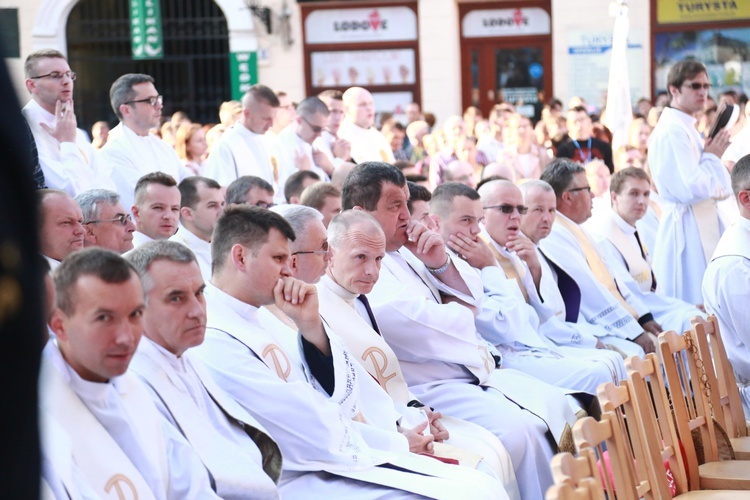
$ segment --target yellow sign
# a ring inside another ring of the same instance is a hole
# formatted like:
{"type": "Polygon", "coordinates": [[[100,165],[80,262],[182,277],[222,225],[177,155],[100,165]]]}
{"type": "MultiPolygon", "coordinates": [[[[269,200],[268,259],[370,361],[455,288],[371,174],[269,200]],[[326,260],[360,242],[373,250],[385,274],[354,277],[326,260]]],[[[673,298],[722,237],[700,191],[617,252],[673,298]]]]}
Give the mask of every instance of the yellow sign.
{"type": "Polygon", "coordinates": [[[750,1],[746,0],[658,0],[657,9],[657,22],[661,24],[694,23],[750,19],[750,1]]]}

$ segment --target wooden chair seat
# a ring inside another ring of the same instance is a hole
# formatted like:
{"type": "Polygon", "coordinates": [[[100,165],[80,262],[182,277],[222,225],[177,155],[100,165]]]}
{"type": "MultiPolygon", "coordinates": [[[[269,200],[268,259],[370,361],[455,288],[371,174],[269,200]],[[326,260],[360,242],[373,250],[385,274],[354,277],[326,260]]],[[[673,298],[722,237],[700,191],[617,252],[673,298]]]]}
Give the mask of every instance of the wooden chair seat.
{"type": "Polygon", "coordinates": [[[709,462],[699,466],[700,486],[702,490],[750,490],[750,461],[731,460],[729,461],[709,462]]]}
{"type": "Polygon", "coordinates": [[[730,442],[732,446],[737,460],[750,460],[750,437],[745,436],[745,437],[730,438],[730,442]]]}
{"type": "Polygon", "coordinates": [[[692,491],[673,497],[683,500],[727,500],[750,499],[750,492],[738,491],[692,491]]]}

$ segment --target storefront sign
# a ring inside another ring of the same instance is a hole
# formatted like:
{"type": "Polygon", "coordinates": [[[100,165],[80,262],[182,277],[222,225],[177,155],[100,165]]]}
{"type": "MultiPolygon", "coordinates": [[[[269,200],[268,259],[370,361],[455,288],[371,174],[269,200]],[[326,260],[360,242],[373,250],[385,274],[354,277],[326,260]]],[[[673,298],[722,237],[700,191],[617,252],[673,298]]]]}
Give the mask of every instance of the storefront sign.
{"type": "Polygon", "coordinates": [[[543,8],[533,8],[502,9],[484,10],[474,10],[467,13],[462,20],[462,34],[464,38],[499,37],[526,35],[545,35],[550,34],[550,16],[543,8]]]}
{"type": "Polygon", "coordinates": [[[695,23],[736,20],[750,19],[750,1],[744,0],[658,0],[657,7],[657,23],[662,24],[687,23],[695,23]]]}
{"type": "Polygon", "coordinates": [[[159,0],[130,0],[130,18],[132,53],[133,59],[159,59],[163,57],[162,27],[159,3],[159,0]]]}
{"type": "MultiPolygon", "coordinates": [[[[568,95],[581,97],[591,106],[599,108],[603,105],[608,85],[612,47],[612,32],[582,31],[571,31],[568,35],[568,95]]],[[[644,70],[647,60],[643,45],[643,32],[634,29],[629,35],[627,52],[628,58],[628,69],[630,81],[631,100],[635,102],[640,98],[648,95],[644,85],[644,70]]]]}
{"type": "Polygon", "coordinates": [[[311,52],[311,68],[314,87],[322,88],[347,86],[400,85],[409,85],[415,83],[415,51],[411,49],[385,50],[311,52]]]}
{"type": "Polygon", "coordinates": [[[305,19],[305,40],[307,44],[334,44],[341,43],[364,42],[411,41],[417,40],[417,20],[415,12],[407,7],[380,7],[374,8],[340,9],[320,9],[311,12],[305,19]]]}
{"type": "Polygon", "coordinates": [[[257,53],[253,51],[245,51],[241,52],[234,52],[230,53],[230,77],[232,96],[232,100],[240,100],[244,94],[250,87],[258,82],[257,53]]]}

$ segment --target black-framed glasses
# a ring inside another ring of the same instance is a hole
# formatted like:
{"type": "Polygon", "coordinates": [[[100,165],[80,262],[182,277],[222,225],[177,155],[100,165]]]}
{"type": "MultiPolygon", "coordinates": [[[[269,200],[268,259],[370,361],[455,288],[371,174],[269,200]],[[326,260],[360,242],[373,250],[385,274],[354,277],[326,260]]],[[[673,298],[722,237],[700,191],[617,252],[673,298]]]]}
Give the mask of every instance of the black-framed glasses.
{"type": "Polygon", "coordinates": [[[259,201],[252,205],[258,207],[262,208],[269,209],[275,206],[275,204],[273,203],[268,203],[263,201],[259,201]]]}
{"type": "Polygon", "coordinates": [[[525,215],[528,211],[528,207],[521,205],[499,204],[501,205],[487,206],[482,208],[486,209],[498,209],[504,214],[508,215],[512,214],[514,210],[517,210],[520,215],[525,215]]]}
{"type": "Polygon", "coordinates": [[[324,242],[321,249],[320,250],[310,251],[300,251],[292,253],[292,255],[308,254],[323,255],[327,255],[329,252],[329,246],[328,241],[324,242]]]}
{"type": "Polygon", "coordinates": [[[301,119],[311,128],[313,132],[317,134],[322,132],[324,128],[324,126],[320,126],[312,124],[309,120],[307,120],[304,116],[300,115],[301,119]]]}
{"type": "Polygon", "coordinates": [[[61,71],[54,71],[44,75],[29,77],[31,79],[39,79],[48,77],[55,80],[60,80],[67,75],[72,81],[76,81],[77,75],[74,71],[59,72],[61,71]]]}
{"type": "Polygon", "coordinates": [[[685,86],[697,91],[702,89],[706,90],[710,90],[712,88],[712,84],[710,83],[706,83],[693,82],[689,83],[683,83],[683,86],[685,86]]]}
{"type": "Polygon", "coordinates": [[[85,225],[96,223],[107,222],[119,222],[124,227],[128,222],[132,220],[131,215],[129,214],[118,214],[115,218],[109,219],[92,220],[82,223],[85,225]]]}
{"type": "Polygon", "coordinates": [[[580,187],[569,189],[566,191],[569,192],[587,191],[590,193],[591,191],[591,187],[589,186],[583,186],[585,187],[580,187]]]}
{"type": "Polygon", "coordinates": [[[158,105],[163,105],[163,96],[158,95],[156,96],[150,97],[138,100],[128,101],[123,104],[147,103],[154,107],[158,105]]]}

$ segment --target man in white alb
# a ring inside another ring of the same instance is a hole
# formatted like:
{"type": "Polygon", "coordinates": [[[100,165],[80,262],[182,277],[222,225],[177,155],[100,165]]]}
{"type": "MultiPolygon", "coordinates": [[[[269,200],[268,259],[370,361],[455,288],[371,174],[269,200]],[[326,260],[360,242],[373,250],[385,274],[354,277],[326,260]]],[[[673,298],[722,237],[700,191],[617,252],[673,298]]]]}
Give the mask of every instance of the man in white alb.
{"type": "Polygon", "coordinates": [[[408,441],[395,431],[395,419],[391,421],[392,432],[381,431],[379,426],[365,425],[363,414],[371,415],[360,401],[355,365],[336,336],[327,332],[319,315],[317,295],[314,287],[291,277],[289,241],[295,238],[292,228],[279,214],[257,207],[235,206],[227,209],[214,230],[212,245],[213,277],[206,291],[208,314],[206,340],[194,350],[219,385],[268,430],[279,445],[284,456],[284,470],[280,484],[281,495],[334,496],[365,498],[400,498],[409,492],[428,496],[475,495],[503,496],[496,480],[469,468],[443,465],[431,459],[408,454],[408,441]],[[297,327],[298,333],[275,315],[262,311],[259,307],[273,305],[297,327]]]}
{"type": "Polygon", "coordinates": [[[626,354],[642,356],[655,350],[655,336],[662,330],[649,314],[642,316],[628,303],[629,291],[624,285],[619,285],[610,270],[603,254],[595,241],[581,226],[591,215],[593,198],[584,167],[568,158],[558,158],[548,165],[540,178],[551,185],[555,193],[557,210],[553,227],[549,235],[540,242],[540,250],[558,275],[558,286],[568,309],[573,316],[578,309],[588,322],[601,326],[608,334],[598,338],[606,345],[612,345],[626,354]],[[573,285],[559,276],[570,276],[573,285]]]}
{"type": "Polygon", "coordinates": [[[424,403],[488,429],[501,440],[511,457],[522,498],[541,499],[552,480],[548,462],[566,430],[576,420],[571,405],[561,390],[513,369],[498,369],[502,359],[492,346],[480,337],[474,324],[474,312],[481,304],[483,293],[481,281],[468,264],[460,259],[451,259],[439,234],[412,220],[407,205],[408,191],[403,174],[393,165],[380,162],[366,162],[355,167],[345,181],[342,194],[342,208],[364,210],[378,220],[386,236],[386,254],[379,279],[368,298],[383,337],[397,355],[405,378],[412,392],[424,403]]]}
{"type": "Polygon", "coordinates": [[[351,159],[358,163],[369,161],[382,161],[391,162],[395,161],[389,144],[383,135],[374,127],[375,113],[375,107],[373,98],[370,92],[360,87],[350,87],[343,95],[345,114],[344,120],[338,131],[338,137],[347,140],[351,146],[351,159]]]}
{"type": "Polygon", "coordinates": [[[206,322],[205,284],[194,254],[186,247],[176,242],[158,241],[143,245],[128,255],[127,259],[137,270],[143,283],[146,307],[143,317],[144,335],[129,367],[153,393],[153,401],[164,417],[182,433],[209,470],[215,484],[217,494],[226,499],[275,499],[279,497],[276,485],[281,473],[282,459],[278,446],[263,428],[228,395],[218,387],[201,363],[187,351],[203,342],[206,322]]]}
{"type": "Polygon", "coordinates": [[[271,127],[279,105],[278,98],[271,89],[263,85],[253,85],[242,98],[242,115],[235,125],[224,133],[220,141],[214,146],[207,162],[204,176],[217,180],[222,186],[226,186],[239,177],[246,175],[253,175],[261,178],[273,185],[276,192],[280,192],[278,182],[281,169],[275,147],[264,135],[271,127]]]}
{"type": "Polygon", "coordinates": [[[53,272],[63,259],[75,251],[84,248],[84,240],[85,230],[83,226],[83,216],[80,208],[73,198],[64,191],[48,189],[37,190],[37,204],[39,212],[39,223],[38,227],[41,253],[50,265],[53,272]]]}
{"type": "Polygon", "coordinates": [[[739,386],[746,418],[750,419],[750,310],[747,299],[750,295],[750,155],[742,158],[735,164],[731,176],[732,187],[736,197],[741,217],[725,231],[707,268],[703,281],[702,290],[706,311],[710,314],[715,314],[719,322],[722,339],[739,386]]]}
{"type": "Polygon", "coordinates": [[[135,187],[135,201],[131,209],[136,226],[136,230],[133,235],[133,243],[135,248],[146,242],[154,240],[166,240],[173,236],[177,230],[180,212],[180,192],[174,179],[170,176],[161,172],[152,172],[139,179],[135,187]]]}
{"type": "Polygon", "coordinates": [[[671,97],[670,107],[665,108],[649,139],[648,148],[648,160],[654,183],[660,195],[662,212],[653,257],[655,277],[664,294],[695,304],[702,303],[700,289],[705,269],[727,224],[720,219],[716,202],[731,195],[730,175],[720,159],[729,144],[729,132],[723,129],[715,137],[704,140],[696,129],[696,114],[704,110],[710,86],[705,65],[696,61],[682,61],[671,67],[667,78],[668,90],[671,97]]]}
{"type": "Polygon", "coordinates": [[[335,90],[326,90],[317,96],[328,106],[329,114],[327,123],[319,138],[315,139],[313,143],[315,163],[325,170],[331,172],[342,164],[351,160],[351,144],[346,140],[338,137],[338,132],[344,116],[344,110],[343,95],[341,91],[335,90]]]}
{"type": "Polygon", "coordinates": [[[79,194],[75,199],[81,209],[83,217],[83,224],[85,231],[85,247],[97,246],[111,250],[121,254],[133,249],[133,235],[136,228],[129,211],[124,208],[120,202],[120,196],[112,191],[101,189],[92,189],[79,194]]]}
{"type": "Polygon", "coordinates": [[[178,157],[174,149],[155,135],[150,134],[150,130],[160,126],[163,106],[163,99],[156,89],[153,77],[143,74],[126,74],[117,79],[110,88],[110,100],[112,107],[120,122],[115,128],[110,131],[107,143],[100,151],[98,160],[106,164],[124,207],[129,208],[133,205],[135,184],[143,175],[153,172],[162,172],[172,177],[178,182],[190,174],[178,157]]]}
{"type": "Polygon", "coordinates": [[[196,257],[204,281],[209,283],[211,276],[211,263],[210,242],[214,227],[218,218],[223,212],[225,204],[220,185],[212,179],[198,176],[185,178],[178,186],[180,194],[180,226],[176,233],[170,239],[186,246],[192,250],[196,257]]]}
{"type": "MultiPolygon", "coordinates": [[[[54,470],[65,470],[66,464],[56,462],[56,444],[46,432],[47,428],[63,436],[69,445],[73,462],[93,491],[101,497],[116,496],[127,498],[218,498],[211,488],[208,471],[182,436],[160,414],[152,402],[148,391],[133,375],[126,372],[142,334],[143,293],[137,273],[122,257],[108,250],[91,248],[73,254],[62,263],[55,273],[56,305],[50,324],[57,338],[49,341],[43,352],[40,379],[40,411],[44,450],[54,470]]],[[[58,479],[65,482],[66,477],[61,475],[58,479]]]]}
{"type": "Polygon", "coordinates": [[[313,142],[320,137],[327,123],[329,114],[328,108],[323,101],[316,97],[309,97],[297,104],[296,116],[292,122],[278,134],[280,171],[278,185],[284,186],[289,176],[300,170],[310,170],[316,172],[323,180],[329,180],[334,169],[326,170],[315,163],[313,152],[313,142]]]}
{"type": "Polygon", "coordinates": [[[643,244],[636,228],[636,222],[644,216],[648,210],[651,187],[650,178],[644,170],[633,167],[629,167],[615,173],[611,180],[610,189],[612,208],[601,215],[591,228],[613,272],[618,275],[618,280],[627,286],[631,294],[629,301],[638,310],[647,310],[664,330],[683,332],[691,328],[690,319],[702,314],[698,308],[681,300],[662,294],[657,284],[651,264],[648,248],[643,244]]]}
{"type": "Polygon", "coordinates": [[[74,112],[73,93],[76,73],[71,70],[64,55],[56,50],[42,50],[30,54],[26,59],[24,66],[26,80],[24,84],[32,97],[22,110],[32,132],[37,149],[41,168],[48,188],[63,190],[72,196],[92,188],[114,188],[106,172],[102,172],[104,164],[96,159],[95,152],[82,130],[77,129],[77,121],[74,112]]]}

